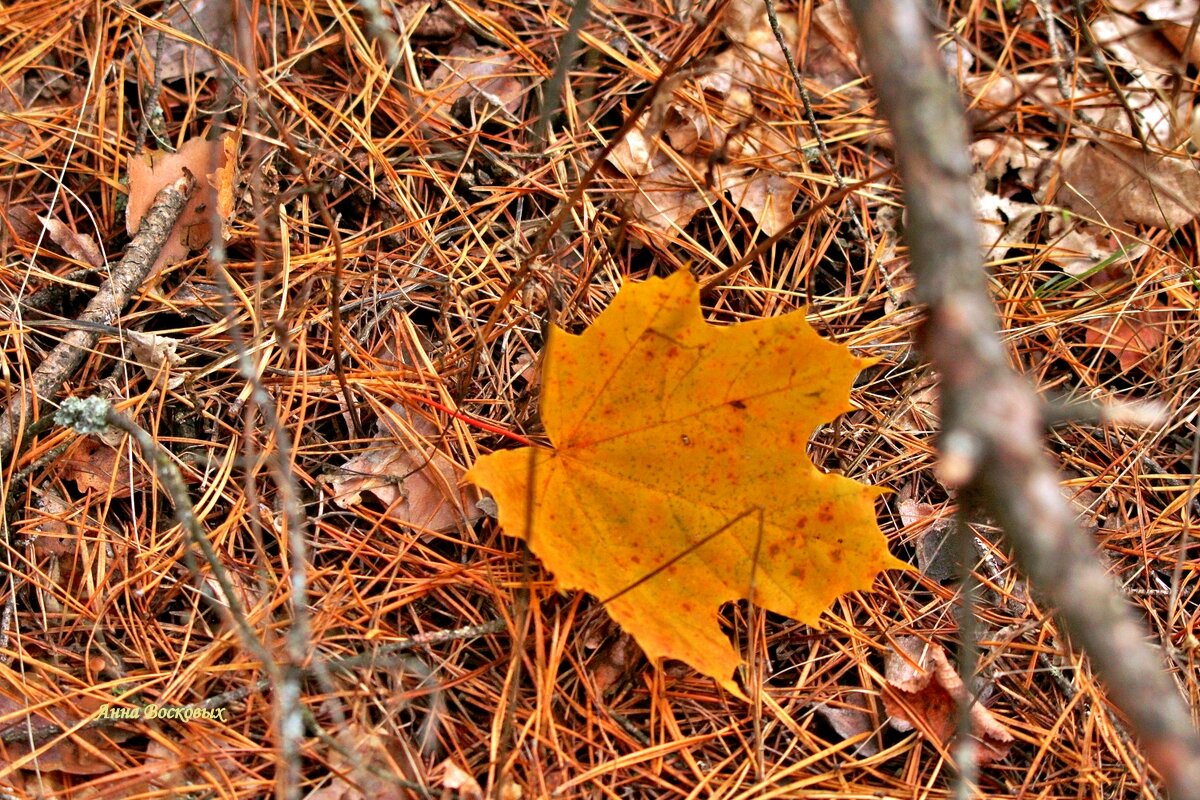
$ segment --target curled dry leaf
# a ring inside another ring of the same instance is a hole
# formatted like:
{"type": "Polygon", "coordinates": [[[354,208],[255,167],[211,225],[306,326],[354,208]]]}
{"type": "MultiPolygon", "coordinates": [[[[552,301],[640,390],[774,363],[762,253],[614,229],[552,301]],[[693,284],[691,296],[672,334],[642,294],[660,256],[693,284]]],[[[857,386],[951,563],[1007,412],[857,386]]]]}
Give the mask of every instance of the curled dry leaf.
{"type": "Polygon", "coordinates": [[[1170,149],[1179,144],[1184,133],[1181,123],[1193,100],[1172,89],[1175,80],[1173,76],[1182,66],[1177,50],[1158,32],[1158,24],[1147,25],[1126,14],[1110,12],[1099,14],[1091,24],[1094,37],[1108,53],[1110,63],[1124,69],[1121,92],[1124,100],[1137,120],[1136,135],[1129,113],[1110,106],[1094,129],[1108,136],[1131,137],[1157,147],[1170,149]]]}
{"type": "Polygon", "coordinates": [[[0,77],[0,148],[19,158],[27,158],[44,147],[44,128],[39,125],[30,125],[27,114],[45,103],[37,103],[39,92],[34,79],[27,80],[22,71],[6,70],[9,74],[0,77]]]}
{"type": "MultiPolygon", "coordinates": [[[[968,75],[963,78],[962,87],[969,100],[969,108],[976,112],[973,116],[979,126],[992,130],[1009,130],[1015,115],[1013,109],[1025,105],[1048,107],[1067,105],[1058,90],[1053,75],[1044,72],[1024,73],[1013,76],[1004,75],[998,70],[979,75],[968,75]]],[[[1075,104],[1077,100],[1071,99],[1071,105],[1075,104]]]]}
{"type": "Polygon", "coordinates": [[[588,664],[596,687],[602,695],[619,686],[630,673],[641,657],[642,652],[633,637],[626,633],[618,631],[600,647],[588,664]]]}
{"type": "MultiPolygon", "coordinates": [[[[839,701],[828,701],[815,706],[814,710],[828,722],[836,734],[843,739],[849,739],[874,731],[876,726],[873,721],[870,699],[861,691],[849,692],[839,701]]],[[[855,749],[855,754],[867,757],[875,755],[879,752],[879,744],[875,737],[867,737],[855,749]]]]}
{"type": "Polygon", "coordinates": [[[483,800],[483,793],[481,787],[474,777],[460,767],[451,759],[446,759],[438,767],[442,772],[442,784],[446,789],[456,790],[459,800],[483,800]]]}
{"type": "Polygon", "coordinates": [[[307,800],[408,800],[416,796],[411,790],[400,785],[399,781],[422,785],[427,783],[424,764],[417,747],[402,734],[380,732],[367,729],[354,720],[349,720],[346,728],[338,734],[338,741],[351,757],[338,750],[333,750],[330,755],[334,776],[328,785],[307,796],[307,800]]]}
{"type": "MultiPolygon", "coordinates": [[[[233,590],[234,598],[242,610],[247,613],[253,611],[262,599],[262,593],[260,588],[252,579],[235,569],[227,569],[226,576],[233,590]]],[[[230,603],[224,589],[215,575],[206,575],[201,581],[215,602],[225,608],[230,608],[230,603]]]]}
{"type": "MultiPolygon", "coordinates": [[[[219,55],[229,55],[232,51],[233,17],[230,0],[182,0],[167,6],[160,20],[169,30],[147,29],[137,54],[149,73],[163,80],[173,80],[192,75],[210,73],[217,68],[219,55]]],[[[261,14],[259,24],[260,32],[271,15],[261,14]]]]}
{"type": "Polygon", "coordinates": [[[195,727],[189,725],[187,742],[166,744],[153,738],[147,745],[145,767],[125,789],[132,795],[142,792],[167,790],[169,796],[183,786],[196,785],[227,785],[235,779],[239,772],[235,746],[203,723],[194,723],[195,727]]]}
{"type": "Polygon", "coordinates": [[[38,216],[51,239],[57,244],[70,256],[76,260],[92,267],[101,267],[104,263],[104,257],[98,245],[92,237],[75,231],[59,220],[51,217],[38,216]]]}
{"type": "MultiPolygon", "coordinates": [[[[140,62],[148,83],[154,74],[161,80],[169,81],[194,75],[210,74],[216,71],[222,58],[232,58],[234,8],[229,0],[182,0],[168,4],[158,19],[164,28],[146,28],[139,47],[130,57],[131,62],[135,56],[140,62]]],[[[266,41],[281,33],[287,24],[285,11],[281,8],[269,13],[257,13],[257,32],[266,41]]],[[[303,49],[303,44],[296,42],[297,51],[303,49]]]]}
{"type": "Polygon", "coordinates": [[[427,115],[438,113],[449,115],[455,103],[461,99],[476,111],[474,118],[494,116],[496,111],[510,119],[519,111],[527,90],[523,81],[518,78],[518,63],[508,52],[492,48],[478,48],[456,47],[442,62],[428,81],[428,89],[423,104],[423,113],[427,115]]]}
{"type": "Polygon", "coordinates": [[[985,260],[1004,258],[1009,248],[1027,246],[1027,239],[1034,220],[1045,210],[1042,206],[1012,200],[987,191],[976,196],[977,218],[981,224],[980,247],[985,260]]]}
{"type": "Polygon", "coordinates": [[[76,552],[80,543],[80,537],[72,532],[86,517],[85,509],[76,504],[70,504],[59,493],[52,489],[46,489],[38,495],[37,505],[41,515],[35,527],[36,532],[31,538],[31,543],[35,552],[40,555],[69,556],[76,552]]]}
{"type": "Polygon", "coordinates": [[[608,160],[632,180],[626,195],[629,213],[653,234],[664,234],[674,231],[681,231],[699,211],[707,207],[702,175],[704,167],[701,161],[670,151],[668,145],[649,140],[641,131],[634,129],[610,153],[608,160]]]}
{"type": "Polygon", "coordinates": [[[1015,172],[1020,183],[1038,194],[1047,160],[1045,153],[1049,146],[1044,142],[1030,137],[1003,136],[982,138],[972,143],[970,148],[973,159],[980,172],[989,179],[998,180],[1010,172],[1015,172]]]}
{"type": "MultiPolygon", "coordinates": [[[[810,76],[830,91],[859,79],[861,75],[857,65],[858,57],[856,36],[845,0],[831,0],[812,10],[813,27],[809,34],[808,51],[804,66],[806,77],[810,76]]],[[[852,92],[858,97],[866,98],[866,94],[860,87],[842,90],[852,92]]]]}
{"type": "MultiPolygon", "coordinates": [[[[769,97],[781,90],[794,92],[784,57],[769,24],[763,4],[749,0],[737,0],[725,6],[720,25],[734,45],[708,61],[695,83],[707,98],[702,102],[684,99],[687,93],[680,89],[678,103],[662,99],[612,151],[607,158],[630,182],[618,188],[626,198],[628,211],[654,242],[677,235],[695,216],[722,195],[727,195],[734,206],[747,212],[765,235],[779,234],[794,218],[793,205],[803,186],[806,163],[800,144],[782,133],[792,127],[771,125],[769,110],[759,107],[754,90],[761,87],[769,97]]],[[[826,47],[823,58],[837,74],[830,81],[836,85],[850,79],[843,56],[849,46],[842,3],[831,3],[815,13],[827,24],[811,34],[826,47]]],[[[795,15],[780,15],[784,37],[796,49],[801,43],[795,15]]]]}
{"type": "Polygon", "coordinates": [[[390,408],[391,414],[381,417],[376,445],[344,464],[336,474],[325,478],[336,503],[343,509],[359,503],[363,492],[371,493],[387,506],[387,516],[412,527],[428,531],[441,532],[457,529],[478,519],[477,495],[471,487],[458,487],[464,471],[437,448],[440,437],[436,427],[424,417],[412,415],[402,405],[396,404],[390,408]]]}
{"type": "MultiPolygon", "coordinates": [[[[1194,28],[1196,19],[1200,12],[1200,3],[1194,0],[1113,0],[1112,6],[1127,13],[1137,12],[1145,15],[1149,22],[1154,24],[1147,27],[1157,31],[1194,66],[1200,66],[1200,37],[1196,36],[1194,28]]],[[[1171,63],[1163,63],[1157,66],[1169,72],[1175,65],[1171,63]]]]}
{"type": "Polygon", "coordinates": [[[1066,275],[1086,279],[1089,285],[1096,286],[1128,276],[1132,262],[1142,257],[1149,248],[1145,243],[1137,242],[1119,232],[1088,224],[1076,218],[1068,222],[1056,214],[1051,218],[1048,235],[1048,248],[1044,250],[1047,261],[1060,267],[1066,275]]]}
{"type": "Polygon", "coordinates": [[[156,380],[165,373],[168,389],[175,389],[182,385],[187,377],[179,372],[184,360],[177,353],[177,340],[164,336],[127,330],[126,335],[135,359],[146,375],[152,380],[156,380]]]}
{"type": "Polygon", "coordinates": [[[44,227],[41,222],[40,217],[30,206],[18,203],[14,200],[5,210],[5,214],[0,221],[0,244],[11,246],[14,241],[34,242],[38,237],[40,232],[44,227]]]}
{"type": "Polygon", "coordinates": [[[155,265],[156,272],[166,266],[186,259],[191,251],[201,249],[210,242],[213,234],[212,223],[214,217],[221,222],[221,236],[226,237],[225,224],[232,217],[237,157],[237,137],[227,133],[218,141],[209,141],[199,137],[186,141],[175,154],[146,151],[128,160],[129,194],[126,216],[126,227],[130,235],[135,235],[143,218],[153,204],[157,192],[189,172],[196,178],[197,188],[182,212],[155,265]]]}
{"type": "Polygon", "coordinates": [[[896,730],[909,731],[916,728],[924,735],[932,737],[940,744],[947,744],[956,731],[958,704],[971,698],[970,716],[976,743],[976,757],[979,764],[986,764],[1005,758],[1013,738],[1001,721],[979,702],[970,697],[955,667],[950,664],[941,646],[927,643],[915,635],[896,638],[885,662],[885,678],[893,691],[884,693],[885,708],[890,717],[889,722],[896,730]]]}
{"type": "Polygon", "coordinates": [[[139,459],[130,459],[126,451],[110,445],[93,436],[78,438],[59,462],[64,480],[72,480],[81,492],[89,492],[116,497],[129,497],[133,490],[143,490],[152,484],[151,478],[139,459]]]}
{"type": "Polygon", "coordinates": [[[951,537],[954,527],[954,519],[940,514],[938,507],[917,501],[911,497],[911,487],[907,487],[902,493],[897,508],[905,528],[925,523],[916,540],[916,547],[919,571],[932,580],[940,582],[955,578],[957,571],[956,555],[951,537]]]}

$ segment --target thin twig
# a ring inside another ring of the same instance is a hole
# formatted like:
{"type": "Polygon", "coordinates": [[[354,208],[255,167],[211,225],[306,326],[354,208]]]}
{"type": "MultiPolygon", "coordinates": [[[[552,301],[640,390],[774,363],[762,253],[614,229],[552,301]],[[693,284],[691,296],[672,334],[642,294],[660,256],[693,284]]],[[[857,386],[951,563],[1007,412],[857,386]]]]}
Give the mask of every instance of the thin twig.
{"type": "MultiPolygon", "coordinates": [[[[146,463],[152,466],[173,506],[176,520],[202,553],[213,573],[224,597],[210,600],[213,605],[224,613],[239,631],[243,644],[250,653],[260,660],[268,672],[275,672],[277,668],[271,655],[252,628],[232,582],[197,517],[184,480],[170,453],[158,444],[148,432],[127,416],[113,408],[110,402],[98,396],[86,398],[67,398],[55,415],[56,423],[73,428],[80,434],[102,433],[109,425],[128,433],[137,444],[146,463]]],[[[189,547],[183,550],[190,571],[201,586],[204,578],[193,559],[189,547]]],[[[202,590],[200,595],[209,598],[202,590]]]]}
{"type": "MultiPolygon", "coordinates": [[[[120,263],[113,268],[111,276],[99,289],[78,319],[84,322],[112,324],[149,274],[195,186],[195,177],[187,174],[159,191],[120,263]]],[[[86,355],[99,339],[100,333],[86,328],[69,331],[35,370],[26,389],[9,402],[7,409],[0,418],[0,461],[7,460],[17,447],[22,430],[60,390],[61,386],[82,363],[86,355]]]]}

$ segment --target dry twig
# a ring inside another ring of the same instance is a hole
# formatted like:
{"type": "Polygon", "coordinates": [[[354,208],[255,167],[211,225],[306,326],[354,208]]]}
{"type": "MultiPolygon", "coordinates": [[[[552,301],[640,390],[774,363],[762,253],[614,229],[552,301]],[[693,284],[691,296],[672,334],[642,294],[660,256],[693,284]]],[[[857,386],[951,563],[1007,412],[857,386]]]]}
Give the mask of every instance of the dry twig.
{"type": "MultiPolygon", "coordinates": [[[[122,259],[113,269],[111,276],[100,288],[79,318],[81,322],[111,325],[119,316],[125,305],[149,274],[175,223],[195,187],[195,176],[185,176],[159,191],[122,259]]],[[[58,392],[63,382],[71,376],[101,336],[95,329],[79,328],[71,330],[34,371],[27,388],[10,401],[6,410],[0,418],[0,460],[6,460],[17,447],[21,433],[31,415],[36,415],[58,392]]]]}

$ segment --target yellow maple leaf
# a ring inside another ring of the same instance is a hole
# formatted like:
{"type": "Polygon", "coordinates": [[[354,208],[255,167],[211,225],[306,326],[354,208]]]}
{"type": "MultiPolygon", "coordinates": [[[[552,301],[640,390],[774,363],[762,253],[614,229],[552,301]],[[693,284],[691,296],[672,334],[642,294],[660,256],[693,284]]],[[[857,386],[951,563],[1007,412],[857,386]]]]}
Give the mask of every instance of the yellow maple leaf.
{"type": "Polygon", "coordinates": [[[465,477],[493,494],[504,532],[522,539],[554,574],[560,590],[583,589],[601,598],[612,617],[639,642],[649,658],[681,659],[741,697],[732,676],[741,660],[716,621],[720,604],[744,598],[761,607],[812,624],[839,594],[869,587],[881,569],[909,567],[890,555],[875,517],[874,500],[883,490],[817,470],[805,452],[814,427],[851,408],[847,397],[856,374],[872,361],[851,356],[848,348],[823,340],[799,313],[723,327],[706,324],[701,314],[698,285],[686,270],[672,276],[625,286],[592,326],[579,336],[552,329],[545,356],[541,416],[553,448],[524,448],[482,456],[465,477]]]}

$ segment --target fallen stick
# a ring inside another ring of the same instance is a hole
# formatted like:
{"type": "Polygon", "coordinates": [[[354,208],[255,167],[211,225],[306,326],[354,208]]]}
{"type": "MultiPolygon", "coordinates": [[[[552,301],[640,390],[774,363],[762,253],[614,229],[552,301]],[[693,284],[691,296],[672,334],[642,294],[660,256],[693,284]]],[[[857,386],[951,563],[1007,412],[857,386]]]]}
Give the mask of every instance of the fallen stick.
{"type": "MultiPolygon", "coordinates": [[[[120,262],[112,269],[109,279],[103,283],[78,319],[82,322],[113,325],[132,296],[149,274],[181,212],[195,188],[195,177],[187,174],[158,192],[153,204],[143,219],[120,262]]],[[[64,382],[79,368],[87,354],[98,342],[101,333],[94,329],[75,329],[66,333],[61,341],[34,371],[29,382],[9,403],[0,420],[0,462],[7,461],[17,447],[27,426],[59,392],[64,382]]]]}
{"type": "Polygon", "coordinates": [[[1010,369],[980,256],[966,124],[957,92],[946,75],[920,0],[849,0],[882,109],[893,130],[908,217],[906,232],[919,297],[930,314],[920,333],[922,351],[941,374],[940,478],[948,485],[963,487],[963,497],[999,522],[1021,568],[1036,592],[1053,604],[1075,644],[1081,646],[1115,706],[1125,715],[1149,763],[1158,771],[1173,800],[1200,800],[1200,741],[1180,689],[1170,677],[1162,651],[1146,642],[1146,632],[1100,563],[1094,541],[1075,522],[1041,438],[1045,409],[1030,383],[1010,369]]]}

